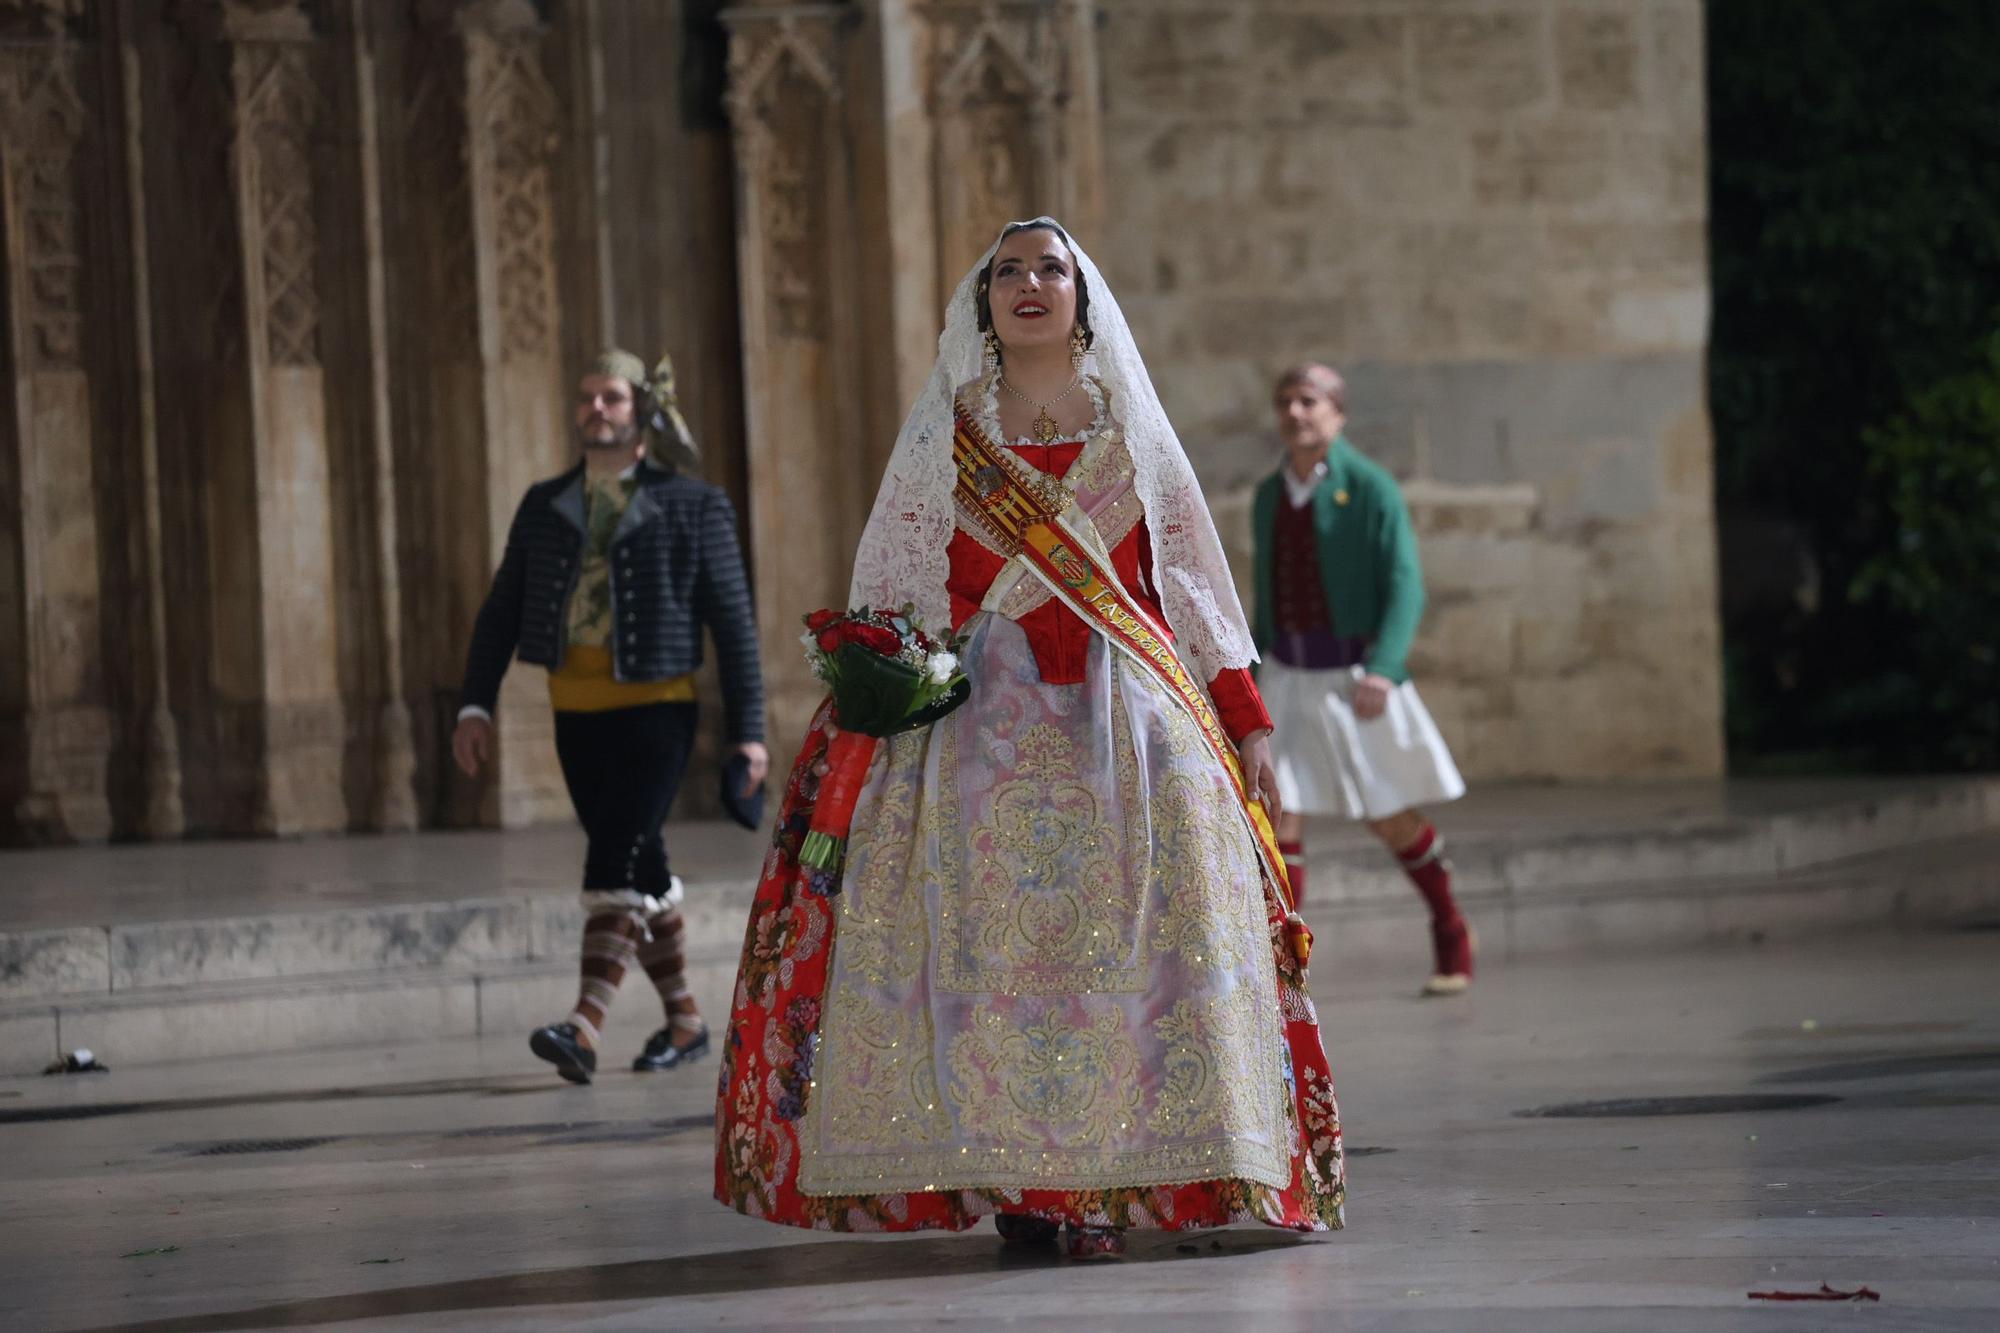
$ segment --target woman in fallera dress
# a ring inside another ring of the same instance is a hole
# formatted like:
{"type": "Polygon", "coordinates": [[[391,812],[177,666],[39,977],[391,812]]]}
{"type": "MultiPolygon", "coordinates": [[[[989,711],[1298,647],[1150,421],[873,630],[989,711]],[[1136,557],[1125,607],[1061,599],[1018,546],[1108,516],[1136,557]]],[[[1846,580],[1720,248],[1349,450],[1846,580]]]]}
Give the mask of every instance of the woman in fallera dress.
{"type": "Polygon", "coordinates": [[[820,709],[792,771],[749,923],[719,1084],[716,1197],[748,1215],[835,1231],[967,1228],[989,1213],[1010,1244],[1064,1244],[1074,1258],[1121,1254],[1126,1229],[1209,1227],[1250,1220],[1310,1232],[1341,1226],[1345,1179],[1337,1107],[1267,816],[1277,814],[1267,715],[1249,673],[1252,643],[1206,504],[1117,305],[1097,268],[1056,222],[1011,224],[953,294],[932,377],[903,427],[857,553],[849,602],[856,607],[912,607],[923,628],[955,632],[970,699],[934,724],[882,740],[856,804],[839,875],[802,873],[798,859],[834,730],[831,706],[820,709]]]}

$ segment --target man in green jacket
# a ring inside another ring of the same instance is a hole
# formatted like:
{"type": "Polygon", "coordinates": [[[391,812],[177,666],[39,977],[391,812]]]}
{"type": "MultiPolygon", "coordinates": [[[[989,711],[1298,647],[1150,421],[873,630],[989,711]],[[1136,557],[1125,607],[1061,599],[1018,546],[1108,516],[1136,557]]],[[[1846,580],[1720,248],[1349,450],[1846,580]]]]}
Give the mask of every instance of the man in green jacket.
{"type": "Polygon", "coordinates": [[[1256,491],[1253,510],[1256,591],[1253,629],[1261,659],[1257,679],[1275,729],[1272,738],[1282,809],[1278,838],[1298,898],[1305,893],[1304,815],[1336,816],[1364,822],[1396,857],[1430,909],[1435,963],[1425,994],[1451,994],[1465,990],[1473,973],[1474,938],[1451,896],[1450,869],[1437,831],[1418,807],[1462,796],[1465,787],[1448,750],[1407,676],[1406,659],[1425,600],[1415,534],[1397,483],[1387,470],[1359,453],[1345,438],[1345,384],[1336,371],[1310,362],[1285,371],[1273,396],[1287,461],[1256,491]]]}

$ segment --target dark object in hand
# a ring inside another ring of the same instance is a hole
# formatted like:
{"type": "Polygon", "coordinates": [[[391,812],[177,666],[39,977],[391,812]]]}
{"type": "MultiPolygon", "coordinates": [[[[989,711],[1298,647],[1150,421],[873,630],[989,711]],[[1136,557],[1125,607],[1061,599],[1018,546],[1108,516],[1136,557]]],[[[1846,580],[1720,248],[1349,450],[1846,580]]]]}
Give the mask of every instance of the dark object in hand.
{"type": "Polygon", "coordinates": [[[743,793],[749,776],[749,757],[737,751],[723,765],[720,780],[720,796],[723,807],[733,821],[746,829],[755,830],[761,826],[766,804],[766,784],[761,782],[747,798],[743,793]]]}

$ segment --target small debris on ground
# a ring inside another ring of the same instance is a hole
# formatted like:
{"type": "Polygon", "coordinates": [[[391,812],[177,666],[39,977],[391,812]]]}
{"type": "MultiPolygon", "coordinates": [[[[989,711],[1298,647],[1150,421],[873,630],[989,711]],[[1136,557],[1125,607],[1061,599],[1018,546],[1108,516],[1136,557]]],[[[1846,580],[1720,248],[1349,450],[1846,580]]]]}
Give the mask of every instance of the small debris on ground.
{"type": "Polygon", "coordinates": [[[147,1257],[171,1254],[179,1251],[181,1247],[177,1245],[169,1245],[167,1246],[139,1250],[120,1255],[121,1258],[147,1257]]]}
{"type": "Polygon", "coordinates": [[[1748,1299],[1778,1301],[1880,1301],[1880,1295],[1865,1286],[1860,1287],[1853,1291],[1839,1291],[1822,1282],[1817,1292],[1781,1291],[1751,1292],[1747,1294],[1748,1299]]]}
{"type": "Polygon", "coordinates": [[[90,1049],[79,1048],[65,1054],[44,1068],[43,1075],[50,1075],[76,1073],[109,1073],[108,1066],[99,1063],[90,1049]]]}

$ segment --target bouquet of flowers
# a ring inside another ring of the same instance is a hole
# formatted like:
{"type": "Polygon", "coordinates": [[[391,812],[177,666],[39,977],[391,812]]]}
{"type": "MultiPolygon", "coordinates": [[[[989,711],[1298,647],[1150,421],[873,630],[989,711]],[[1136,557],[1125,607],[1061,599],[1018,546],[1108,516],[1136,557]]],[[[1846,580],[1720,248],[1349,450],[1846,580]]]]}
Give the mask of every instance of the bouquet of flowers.
{"type": "Polygon", "coordinates": [[[862,608],[846,611],[823,609],[807,615],[802,640],[811,669],[830,689],[838,733],[830,743],[826,758],[828,771],[821,783],[809,831],[800,851],[800,864],[829,875],[840,867],[854,807],[879,740],[930,724],[947,715],[968,697],[971,684],[958,668],[957,641],[938,642],[925,633],[914,617],[912,606],[896,610],[862,608]]]}

